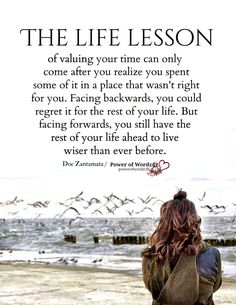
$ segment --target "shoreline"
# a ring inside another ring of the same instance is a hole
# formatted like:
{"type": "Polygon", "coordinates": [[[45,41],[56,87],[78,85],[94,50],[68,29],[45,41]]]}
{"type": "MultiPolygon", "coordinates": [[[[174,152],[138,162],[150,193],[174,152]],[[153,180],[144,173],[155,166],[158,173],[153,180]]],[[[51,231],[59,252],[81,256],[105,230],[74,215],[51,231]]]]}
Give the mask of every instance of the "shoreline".
{"type": "MultiPolygon", "coordinates": [[[[0,271],[2,266],[15,266],[16,268],[20,267],[25,268],[31,267],[37,269],[41,268],[44,269],[52,269],[70,271],[85,272],[89,273],[98,272],[112,274],[122,274],[126,276],[133,277],[137,277],[141,279],[142,279],[142,274],[138,272],[134,274],[132,270],[123,270],[119,269],[115,270],[115,269],[98,266],[85,266],[73,265],[47,264],[43,262],[31,262],[31,263],[15,261],[14,262],[10,261],[2,262],[0,260],[0,271]]],[[[235,284],[235,289],[236,287],[236,280],[235,278],[227,277],[222,276],[223,282],[235,284]]]]}
{"type": "MultiPolygon", "coordinates": [[[[74,265],[54,264],[49,264],[42,262],[32,262],[28,263],[24,261],[13,261],[15,262],[10,261],[6,261],[4,262],[0,262],[0,271],[2,266],[15,266],[16,268],[20,267],[25,268],[31,267],[36,269],[43,268],[51,270],[50,269],[62,270],[63,273],[64,269],[66,271],[85,272],[89,273],[90,272],[101,272],[115,274],[123,274],[127,276],[136,277],[141,277],[141,274],[135,274],[130,270],[124,270],[118,269],[116,270],[109,268],[98,266],[84,266],[74,265]]],[[[236,279],[232,279],[232,281],[236,283],[236,279]]]]}
{"type": "MultiPolygon", "coordinates": [[[[141,258],[136,259],[135,262],[127,265],[126,257],[122,260],[118,260],[110,259],[109,255],[99,255],[99,254],[87,256],[80,255],[76,253],[54,253],[46,250],[46,251],[4,250],[0,250],[0,264],[25,264],[38,265],[50,267],[61,268],[70,268],[75,270],[79,269],[80,270],[92,270],[93,269],[99,271],[99,270],[109,272],[118,272],[125,273],[133,275],[141,275],[141,258]]],[[[231,280],[236,282],[236,267],[235,262],[226,262],[222,261],[222,275],[225,280],[231,280]]]]}
{"type": "MultiPolygon", "coordinates": [[[[127,270],[115,270],[92,267],[87,267],[56,265],[17,263],[6,263],[0,262],[1,275],[0,280],[0,304],[7,305],[13,304],[18,305],[43,305],[47,304],[52,305],[86,305],[91,304],[102,305],[106,304],[113,305],[131,305],[135,304],[140,305],[147,304],[151,304],[151,296],[144,286],[141,275],[130,274],[127,270]]],[[[236,281],[229,278],[223,278],[223,282],[222,286],[214,295],[215,304],[222,305],[236,304],[236,281]]]]}
{"type": "MultiPolygon", "coordinates": [[[[122,274],[126,276],[142,278],[142,273],[137,270],[137,272],[133,272],[133,270],[125,269],[114,269],[98,265],[99,266],[93,265],[94,266],[76,265],[66,265],[57,263],[57,264],[52,263],[48,264],[47,263],[38,261],[39,262],[31,262],[27,263],[26,261],[0,261],[0,271],[2,266],[11,266],[26,268],[31,267],[36,269],[40,268],[44,269],[55,269],[68,271],[83,272],[91,273],[96,272],[102,272],[110,274],[122,274]]],[[[222,279],[224,283],[230,283],[235,284],[235,290],[236,288],[236,278],[222,275],[222,279]]]]}
{"type": "MultiPolygon", "coordinates": [[[[0,266],[9,265],[22,266],[26,265],[27,266],[38,266],[47,268],[67,270],[82,271],[90,272],[89,271],[95,272],[99,272],[116,273],[125,274],[131,276],[136,276],[140,277],[142,276],[141,265],[141,260],[140,263],[140,268],[135,268],[137,269],[131,268],[130,269],[124,268],[114,269],[114,266],[108,266],[98,263],[82,264],[84,263],[79,264],[71,263],[54,262],[48,262],[37,260],[37,261],[17,260],[0,260],[0,266]]],[[[233,275],[226,273],[225,275],[223,270],[222,274],[222,277],[225,282],[230,283],[230,282],[236,284],[236,277],[233,273],[233,275]]],[[[63,259],[63,255],[61,258],[63,259]]]]}

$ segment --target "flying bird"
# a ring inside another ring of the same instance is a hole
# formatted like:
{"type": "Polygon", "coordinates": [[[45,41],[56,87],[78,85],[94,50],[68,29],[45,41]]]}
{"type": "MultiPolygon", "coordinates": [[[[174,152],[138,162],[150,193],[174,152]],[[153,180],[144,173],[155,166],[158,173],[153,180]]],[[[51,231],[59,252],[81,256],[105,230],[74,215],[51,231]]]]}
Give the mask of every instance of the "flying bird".
{"type": "Polygon", "coordinates": [[[93,204],[94,203],[101,203],[101,201],[99,199],[95,198],[91,198],[90,201],[86,201],[88,202],[89,206],[93,204]]]}
{"type": "Polygon", "coordinates": [[[145,199],[144,199],[140,197],[138,197],[142,202],[144,204],[148,204],[152,199],[156,199],[156,197],[150,197],[150,195],[145,199]]]}
{"type": "Polygon", "coordinates": [[[162,204],[165,202],[163,200],[157,199],[152,203],[152,206],[156,204],[162,204]]]}
{"type": "Polygon", "coordinates": [[[114,210],[113,210],[106,206],[106,208],[108,211],[108,213],[110,213],[114,215],[114,210]]]}
{"type": "Polygon", "coordinates": [[[104,214],[98,209],[95,210],[91,213],[94,214],[97,212],[98,212],[102,215],[104,214]]]}
{"type": "Polygon", "coordinates": [[[14,204],[19,202],[23,202],[25,200],[19,199],[18,198],[16,195],[13,200],[9,200],[5,202],[6,205],[10,204],[14,204]]]}
{"type": "Polygon", "coordinates": [[[177,188],[177,192],[183,191],[181,190],[183,189],[176,186],[175,187],[177,188]]]}
{"type": "Polygon", "coordinates": [[[70,228],[72,224],[78,219],[84,219],[82,217],[78,216],[74,219],[70,219],[69,222],[69,226],[70,228]]]}
{"type": "Polygon", "coordinates": [[[204,205],[206,206],[201,206],[201,208],[208,208],[209,210],[209,212],[213,212],[214,211],[212,207],[209,205],[204,205]]]}
{"type": "Polygon", "coordinates": [[[66,201],[71,200],[80,201],[84,201],[83,197],[82,199],[81,196],[83,193],[83,191],[81,191],[78,195],[70,198],[66,199],[66,201]]]}
{"type": "Polygon", "coordinates": [[[131,211],[127,210],[126,210],[129,214],[131,217],[134,212],[134,210],[131,211]]]}
{"type": "Polygon", "coordinates": [[[144,212],[144,210],[148,209],[149,210],[152,212],[154,211],[149,207],[145,207],[141,210],[136,212],[136,214],[138,214],[144,212]]]}
{"type": "Polygon", "coordinates": [[[81,215],[77,209],[73,207],[70,207],[66,209],[59,217],[61,217],[69,210],[73,210],[79,215],[81,215]]]}
{"type": "Polygon", "coordinates": [[[203,201],[206,195],[206,192],[204,191],[202,198],[198,198],[199,201],[203,201]]]}
{"type": "Polygon", "coordinates": [[[223,205],[219,206],[220,205],[215,205],[211,207],[214,208],[220,209],[221,208],[225,209],[227,208],[223,205]]]}

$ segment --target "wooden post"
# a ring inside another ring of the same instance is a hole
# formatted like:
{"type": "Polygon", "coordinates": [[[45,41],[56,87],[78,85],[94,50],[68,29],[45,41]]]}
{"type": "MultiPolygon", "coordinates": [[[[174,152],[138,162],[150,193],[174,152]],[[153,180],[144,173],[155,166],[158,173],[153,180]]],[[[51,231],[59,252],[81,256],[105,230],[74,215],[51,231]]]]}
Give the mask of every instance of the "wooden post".
{"type": "Polygon", "coordinates": [[[98,236],[94,236],[94,243],[99,243],[99,237],[98,236]]]}
{"type": "Polygon", "coordinates": [[[64,241],[74,243],[76,243],[76,236],[74,235],[64,235],[64,241]]]}

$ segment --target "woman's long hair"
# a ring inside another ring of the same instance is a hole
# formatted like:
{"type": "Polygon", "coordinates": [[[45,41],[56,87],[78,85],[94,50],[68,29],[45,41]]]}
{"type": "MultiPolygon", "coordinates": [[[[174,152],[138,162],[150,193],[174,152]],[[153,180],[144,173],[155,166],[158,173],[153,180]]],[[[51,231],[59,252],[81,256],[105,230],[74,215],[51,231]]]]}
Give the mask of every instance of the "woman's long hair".
{"type": "Polygon", "coordinates": [[[174,199],[166,202],[162,206],[160,212],[160,220],[157,228],[151,236],[149,242],[150,246],[143,251],[141,255],[147,257],[155,256],[158,262],[164,264],[165,259],[168,258],[170,262],[175,262],[181,253],[185,253],[189,255],[197,254],[201,248],[201,236],[200,227],[201,219],[198,217],[194,203],[187,199],[187,193],[183,191],[180,191],[174,195],[174,199]]]}

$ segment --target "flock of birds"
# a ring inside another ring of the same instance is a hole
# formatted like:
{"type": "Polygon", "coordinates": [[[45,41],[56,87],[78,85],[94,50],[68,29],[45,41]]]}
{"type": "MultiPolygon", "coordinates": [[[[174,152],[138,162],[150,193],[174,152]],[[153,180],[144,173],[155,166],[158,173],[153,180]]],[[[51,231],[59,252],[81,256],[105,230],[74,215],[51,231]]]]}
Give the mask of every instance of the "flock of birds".
{"type": "MultiPolygon", "coordinates": [[[[35,211],[33,219],[40,218],[46,218],[47,214],[46,209],[51,207],[57,213],[51,218],[69,217],[68,211],[70,211],[74,214],[71,218],[70,225],[79,218],[94,216],[107,217],[111,216],[120,217],[138,216],[149,217],[153,217],[153,218],[159,214],[160,206],[162,205],[163,201],[153,196],[149,195],[145,198],[138,197],[137,200],[126,197],[122,198],[112,193],[108,196],[104,196],[103,200],[93,197],[88,200],[84,198],[84,194],[82,190],[78,195],[68,198],[63,202],[59,202],[53,205],[48,200],[44,201],[36,201],[32,203],[25,203],[23,199],[19,199],[16,195],[13,200],[8,200],[4,202],[0,202],[0,206],[15,206],[15,209],[9,211],[7,216],[13,218],[13,217],[17,218],[20,211],[24,203],[24,210],[30,207],[35,211]]],[[[207,209],[208,214],[217,215],[226,212],[228,206],[220,204],[214,204],[210,205],[209,203],[205,204],[206,191],[200,198],[197,198],[198,202],[195,202],[197,207],[203,209],[207,209]]],[[[232,206],[236,206],[236,203],[232,202],[232,206]]],[[[235,215],[232,220],[235,221],[235,215]]]]}
{"type": "MultiPolygon", "coordinates": [[[[206,205],[202,205],[199,207],[208,209],[208,212],[215,215],[218,214],[220,214],[226,212],[227,206],[223,205],[213,204],[215,205],[204,204],[206,205]]],[[[201,198],[199,198],[197,199],[201,202],[203,202],[206,195],[206,192],[204,192],[201,198]]],[[[236,203],[232,202],[232,205],[235,206],[236,206],[236,203]]],[[[234,216],[233,220],[234,218],[234,222],[235,220],[235,216],[234,216]]]]}
{"type": "MultiPolygon", "coordinates": [[[[126,216],[133,216],[138,215],[142,213],[146,210],[148,210],[153,213],[154,211],[153,206],[164,203],[155,197],[151,197],[150,195],[144,199],[138,196],[139,202],[135,201],[134,199],[130,199],[126,197],[123,199],[117,196],[112,193],[108,196],[104,196],[106,202],[102,202],[96,198],[91,198],[88,202],[81,197],[83,193],[82,191],[80,194],[67,200],[72,200],[76,202],[86,202],[87,204],[82,206],[84,211],[97,203],[97,207],[91,211],[91,215],[107,215],[109,214],[115,216],[121,207],[123,212],[125,212],[126,216]],[[143,205],[140,209],[140,202],[143,205]],[[138,209],[134,207],[138,205],[138,209]],[[132,209],[130,208],[132,205],[132,209]]],[[[69,209],[73,209],[78,215],[82,215],[79,208],[69,207],[59,216],[63,216],[69,209]]]]}

